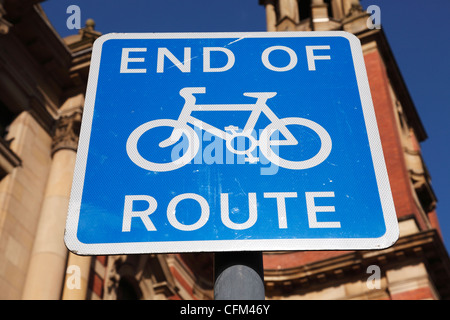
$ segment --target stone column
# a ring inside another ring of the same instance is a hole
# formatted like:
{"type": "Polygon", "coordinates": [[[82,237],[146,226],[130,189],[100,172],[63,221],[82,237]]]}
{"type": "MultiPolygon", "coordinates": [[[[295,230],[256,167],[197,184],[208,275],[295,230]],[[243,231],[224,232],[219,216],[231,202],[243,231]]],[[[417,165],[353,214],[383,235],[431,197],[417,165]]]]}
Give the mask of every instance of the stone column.
{"type": "Polygon", "coordinates": [[[332,10],[333,18],[339,20],[343,18],[344,17],[343,6],[342,0],[332,0],[331,2],[331,6],[332,10]]]}
{"type": "Polygon", "coordinates": [[[267,30],[268,32],[272,32],[277,30],[276,26],[277,24],[277,18],[274,0],[266,0],[264,3],[265,8],[266,12],[266,20],[267,30]]]}
{"type": "Polygon", "coordinates": [[[325,4],[323,0],[313,0],[311,6],[311,15],[313,26],[313,30],[318,31],[324,30],[328,30],[328,24],[329,20],[328,11],[328,4],[325,4]]]}
{"type": "Polygon", "coordinates": [[[52,149],[53,157],[42,206],[34,244],[30,259],[29,267],[23,292],[22,299],[44,300],[53,300],[61,298],[61,291],[66,268],[67,255],[68,251],[65,246],[63,238],[71,189],[76,156],[76,151],[81,120],[81,105],[77,102],[78,108],[73,108],[75,101],[81,97],[77,96],[67,100],[61,109],[62,114],[56,125],[52,149]],[[71,113],[64,113],[64,108],[69,108],[71,113]]]}
{"type": "Polygon", "coordinates": [[[299,9],[297,0],[279,0],[279,9],[280,13],[279,16],[281,20],[285,17],[291,18],[290,19],[295,23],[299,23],[300,21],[299,13],[299,9]]]}
{"type": "Polygon", "coordinates": [[[67,264],[67,269],[66,277],[64,283],[63,293],[62,298],[64,300],[85,300],[86,298],[91,262],[93,257],[87,256],[79,256],[69,252],[69,256],[67,264]]]}

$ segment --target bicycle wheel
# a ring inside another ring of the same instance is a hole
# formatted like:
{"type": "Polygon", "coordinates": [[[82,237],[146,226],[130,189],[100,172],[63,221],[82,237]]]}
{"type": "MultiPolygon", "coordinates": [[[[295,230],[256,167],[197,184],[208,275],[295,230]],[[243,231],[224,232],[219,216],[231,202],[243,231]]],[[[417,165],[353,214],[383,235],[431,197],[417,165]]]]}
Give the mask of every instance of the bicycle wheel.
{"type": "Polygon", "coordinates": [[[129,157],[136,165],[144,169],[151,171],[165,172],[175,170],[187,164],[194,158],[198,151],[200,144],[198,136],[192,128],[186,125],[180,127],[178,121],[170,119],[158,119],[143,124],[134,130],[130,135],[127,141],[126,150],[129,157]],[[158,163],[149,161],[140,155],[137,146],[139,140],[143,134],[152,129],[158,127],[171,127],[175,130],[181,130],[181,134],[184,134],[188,140],[188,147],[184,154],[179,158],[171,162],[163,163],[158,163]]]}
{"type": "Polygon", "coordinates": [[[294,117],[280,119],[285,126],[292,125],[298,125],[306,127],[314,131],[319,136],[321,143],[320,150],[312,157],[310,159],[297,161],[287,160],[280,157],[271,149],[271,145],[278,145],[275,141],[270,140],[272,134],[278,130],[275,123],[270,124],[262,131],[259,143],[260,150],[265,157],[273,163],[281,167],[294,170],[299,170],[311,168],[316,166],[323,162],[330,154],[332,147],[332,141],[327,131],[321,126],[315,122],[307,119],[294,117]]]}

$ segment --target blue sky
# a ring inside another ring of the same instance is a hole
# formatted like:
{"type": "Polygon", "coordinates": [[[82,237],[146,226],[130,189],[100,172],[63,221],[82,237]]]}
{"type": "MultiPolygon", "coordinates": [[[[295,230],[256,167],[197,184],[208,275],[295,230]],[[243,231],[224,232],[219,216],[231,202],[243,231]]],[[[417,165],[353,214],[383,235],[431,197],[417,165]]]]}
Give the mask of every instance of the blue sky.
{"type": "MultiPolygon", "coordinates": [[[[400,1],[384,0],[361,0],[364,8],[373,4],[381,8],[381,23],[406,83],[429,137],[422,145],[423,157],[432,177],[432,184],[438,199],[437,211],[447,249],[450,248],[450,185],[448,181],[450,177],[450,168],[447,158],[450,152],[447,142],[450,136],[450,59],[448,58],[450,50],[450,34],[448,30],[448,15],[450,11],[450,2],[446,0],[425,1],[421,0],[400,1]]],[[[74,4],[80,6],[82,25],[87,18],[93,18],[96,23],[96,29],[104,34],[112,32],[211,32],[266,31],[264,8],[258,4],[258,0],[229,0],[225,1],[203,0],[132,0],[128,1],[94,0],[48,0],[41,4],[55,28],[63,37],[76,33],[76,30],[69,30],[66,26],[66,21],[70,15],[65,12],[68,6],[74,4]]]]}

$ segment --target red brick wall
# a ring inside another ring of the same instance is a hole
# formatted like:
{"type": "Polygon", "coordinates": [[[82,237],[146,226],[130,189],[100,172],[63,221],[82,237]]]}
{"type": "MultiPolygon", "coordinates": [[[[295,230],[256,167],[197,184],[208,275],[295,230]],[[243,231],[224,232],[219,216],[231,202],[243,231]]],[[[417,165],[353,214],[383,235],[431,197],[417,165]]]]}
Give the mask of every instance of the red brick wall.
{"type": "Polygon", "coordinates": [[[438,220],[438,216],[437,215],[436,210],[434,210],[428,213],[428,217],[430,221],[431,227],[436,229],[441,237],[442,237],[440,225],[438,220]]]}
{"type": "MultiPolygon", "coordinates": [[[[94,263],[91,267],[91,271],[89,275],[88,285],[88,289],[95,293],[98,297],[102,298],[103,296],[104,279],[105,275],[99,275],[95,270],[95,261],[94,263]]],[[[96,256],[92,258],[98,261],[105,267],[107,266],[107,256],[96,256]]]]}
{"type": "Polygon", "coordinates": [[[264,268],[273,270],[293,268],[299,266],[315,262],[316,261],[324,260],[329,259],[346,253],[349,251],[302,251],[300,252],[291,252],[280,254],[263,255],[263,260],[264,268]]]}
{"type": "Polygon", "coordinates": [[[403,150],[394,112],[394,102],[391,97],[389,89],[389,81],[384,64],[379,52],[375,50],[365,55],[365,61],[370,87],[384,154],[395,206],[398,218],[414,214],[418,222],[421,229],[425,229],[426,225],[416,205],[413,197],[409,174],[406,167],[403,150]]]}
{"type": "Polygon", "coordinates": [[[416,300],[431,299],[435,300],[437,299],[434,295],[432,291],[429,287],[421,287],[423,288],[419,288],[399,293],[393,294],[391,295],[391,299],[394,300],[416,300]]]}

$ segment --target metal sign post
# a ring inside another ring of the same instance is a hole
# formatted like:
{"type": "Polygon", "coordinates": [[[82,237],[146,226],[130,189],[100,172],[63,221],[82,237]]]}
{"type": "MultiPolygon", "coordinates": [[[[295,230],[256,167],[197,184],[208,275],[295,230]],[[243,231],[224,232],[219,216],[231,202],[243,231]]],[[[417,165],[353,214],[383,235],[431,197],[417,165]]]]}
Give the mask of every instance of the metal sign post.
{"type": "Polygon", "coordinates": [[[223,252],[214,254],[214,296],[215,300],[264,300],[265,298],[262,252],[223,252]]]}

